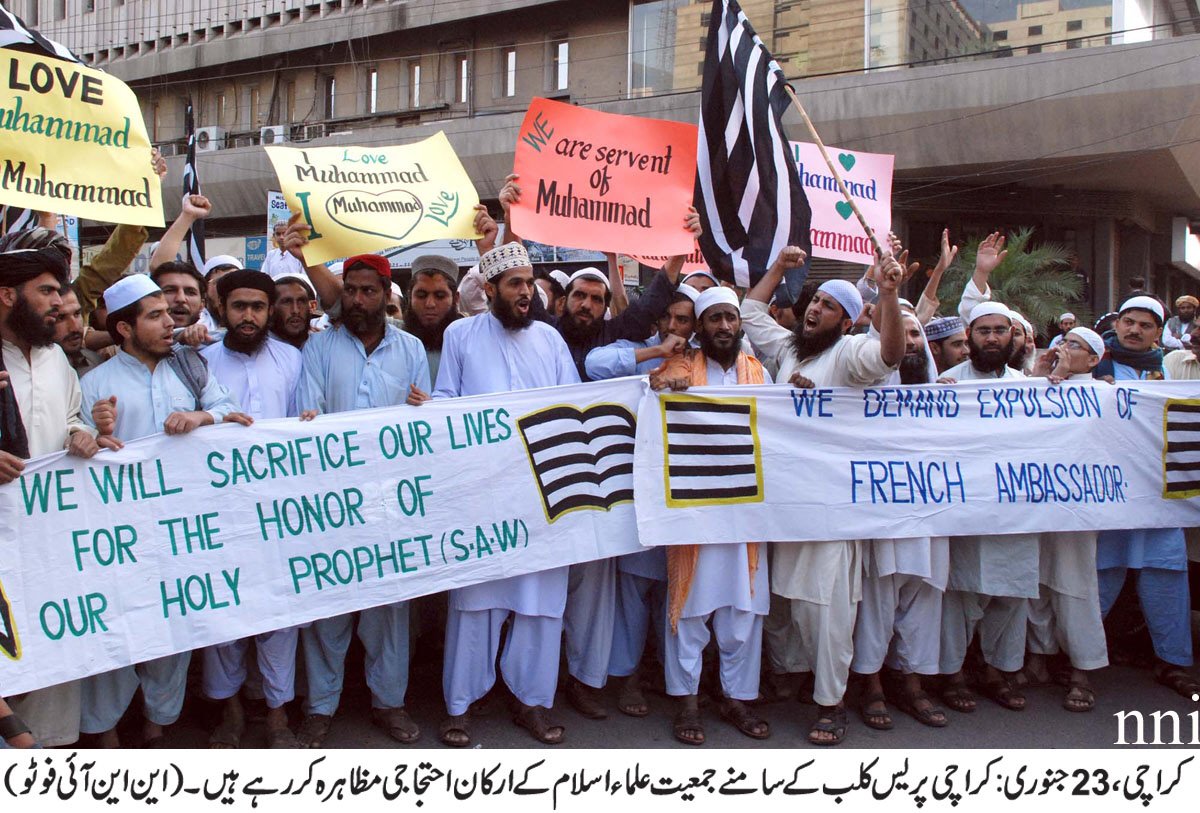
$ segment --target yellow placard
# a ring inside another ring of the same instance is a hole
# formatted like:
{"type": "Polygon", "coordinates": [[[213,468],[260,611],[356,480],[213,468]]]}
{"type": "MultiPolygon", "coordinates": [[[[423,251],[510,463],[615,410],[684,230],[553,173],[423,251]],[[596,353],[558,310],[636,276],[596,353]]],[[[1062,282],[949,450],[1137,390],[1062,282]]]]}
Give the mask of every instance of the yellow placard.
{"type": "Polygon", "coordinates": [[[333,259],[444,238],[475,238],[473,208],[479,201],[477,193],[444,133],[440,132],[422,141],[404,146],[368,147],[266,148],[290,209],[301,213],[312,228],[304,255],[307,263],[322,263],[333,259]]]}
{"type": "Polygon", "coordinates": [[[117,78],[73,62],[0,47],[0,203],[109,222],[149,226],[163,226],[160,183],[151,166],[151,147],[135,93],[117,78]]]}

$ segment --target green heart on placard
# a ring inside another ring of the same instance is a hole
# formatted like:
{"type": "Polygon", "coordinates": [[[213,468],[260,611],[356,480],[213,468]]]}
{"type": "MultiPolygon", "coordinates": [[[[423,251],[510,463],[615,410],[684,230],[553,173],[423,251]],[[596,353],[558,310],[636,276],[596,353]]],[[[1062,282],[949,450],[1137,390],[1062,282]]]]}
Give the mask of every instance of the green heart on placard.
{"type": "Polygon", "coordinates": [[[856,162],[856,157],[850,154],[843,153],[839,155],[839,161],[843,168],[848,172],[853,168],[856,162]]]}
{"type": "Polygon", "coordinates": [[[851,206],[848,202],[843,200],[838,202],[835,207],[839,215],[844,219],[848,219],[853,214],[853,210],[851,206]]]}

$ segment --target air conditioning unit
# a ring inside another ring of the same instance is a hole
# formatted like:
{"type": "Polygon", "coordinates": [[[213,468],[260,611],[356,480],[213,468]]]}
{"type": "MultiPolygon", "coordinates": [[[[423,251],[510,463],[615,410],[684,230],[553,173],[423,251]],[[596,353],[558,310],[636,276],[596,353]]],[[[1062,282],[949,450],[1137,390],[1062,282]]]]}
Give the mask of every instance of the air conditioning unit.
{"type": "Polygon", "coordinates": [[[225,132],[221,127],[199,127],[195,132],[195,143],[197,152],[209,152],[224,149],[226,136],[225,132]]]}
{"type": "Polygon", "coordinates": [[[326,137],[326,123],[317,123],[315,124],[307,124],[300,127],[299,140],[308,141],[326,137]]]}
{"type": "Polygon", "coordinates": [[[162,157],[172,157],[180,153],[180,146],[175,142],[165,142],[157,145],[159,152],[162,157]]]}
{"type": "Polygon", "coordinates": [[[260,143],[265,146],[289,142],[289,128],[284,125],[272,125],[260,128],[260,143]]]}

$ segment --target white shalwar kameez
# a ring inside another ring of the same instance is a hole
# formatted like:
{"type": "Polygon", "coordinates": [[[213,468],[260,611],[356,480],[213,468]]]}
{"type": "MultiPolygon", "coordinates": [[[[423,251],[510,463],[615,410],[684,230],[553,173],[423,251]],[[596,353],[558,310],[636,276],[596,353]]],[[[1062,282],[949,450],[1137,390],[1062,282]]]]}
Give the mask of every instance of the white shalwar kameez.
{"type": "MultiPolygon", "coordinates": [[[[1028,601],[1039,597],[1039,534],[1019,534],[952,537],[950,543],[950,574],[943,602],[940,672],[953,675],[961,671],[969,645],[978,627],[985,662],[996,669],[1012,673],[1022,668],[1025,656],[1028,601]]],[[[1024,379],[1022,374],[1006,366],[996,373],[983,373],[968,360],[943,372],[942,376],[958,381],[1024,379]]]]}
{"type": "MultiPolygon", "coordinates": [[[[485,695],[495,683],[495,664],[503,622],[512,614],[512,624],[501,660],[501,671],[510,690],[524,705],[552,707],[556,689],[563,615],[567,593],[568,567],[492,581],[449,591],[443,683],[448,713],[453,716],[465,714],[471,704],[485,695]]],[[[434,398],[447,398],[579,383],[578,371],[563,338],[549,325],[535,321],[522,330],[506,330],[490,312],[454,322],[446,329],[434,398]]]]}
{"type": "MultiPolygon", "coordinates": [[[[758,562],[752,585],[749,576],[748,545],[744,543],[700,545],[691,585],[674,632],[670,628],[669,613],[663,615],[664,668],[667,693],[672,696],[698,695],[704,651],[710,639],[707,623],[711,619],[719,651],[719,669],[722,688],[727,697],[742,701],[753,700],[758,696],[761,662],[763,619],[770,609],[770,595],[765,546],[758,542],[758,562]]],[[[706,382],[708,386],[737,386],[737,363],[725,370],[709,359],[706,382]]],[[[771,382],[764,369],[765,383],[771,382]]]]}
{"type": "MultiPolygon", "coordinates": [[[[845,693],[854,648],[853,637],[858,605],[862,594],[861,540],[772,543],[770,558],[772,605],[765,627],[769,662],[775,672],[814,671],[814,702],[827,706],[838,705],[845,693]]],[[[787,383],[796,372],[811,380],[817,387],[871,387],[885,380],[894,368],[883,361],[879,341],[866,335],[845,336],[824,352],[800,362],[791,348],[792,332],[774,322],[765,303],[747,299],[741,305],[743,331],[764,356],[778,361],[778,380],[787,383]]]]}

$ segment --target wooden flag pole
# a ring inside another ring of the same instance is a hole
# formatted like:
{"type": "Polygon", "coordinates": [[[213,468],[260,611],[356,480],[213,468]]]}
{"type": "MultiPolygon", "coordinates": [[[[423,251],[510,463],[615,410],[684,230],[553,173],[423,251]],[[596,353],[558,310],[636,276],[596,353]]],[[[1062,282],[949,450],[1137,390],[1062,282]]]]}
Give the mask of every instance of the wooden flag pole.
{"type": "Polygon", "coordinates": [[[877,256],[882,257],[885,253],[876,236],[850,194],[835,167],[827,150],[798,97],[790,85],[785,84],[784,88],[799,113],[811,136],[813,141],[817,146],[841,192],[867,235],[877,256]]]}

